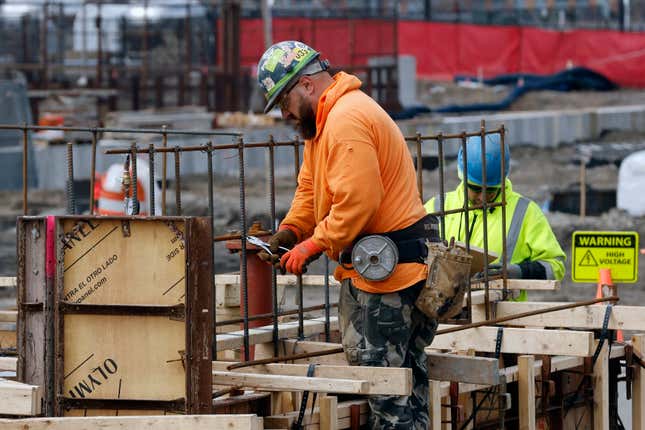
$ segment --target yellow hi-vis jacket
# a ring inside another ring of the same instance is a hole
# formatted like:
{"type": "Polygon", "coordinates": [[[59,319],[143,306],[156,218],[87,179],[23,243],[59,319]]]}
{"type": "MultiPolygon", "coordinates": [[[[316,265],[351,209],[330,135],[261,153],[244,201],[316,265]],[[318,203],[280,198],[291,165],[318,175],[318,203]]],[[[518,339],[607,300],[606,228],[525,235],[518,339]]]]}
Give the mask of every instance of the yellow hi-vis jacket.
{"type": "MultiPolygon", "coordinates": [[[[507,253],[510,257],[506,264],[519,264],[526,261],[537,262],[544,267],[547,279],[561,280],[564,276],[564,262],[566,257],[555,236],[546,218],[537,204],[529,199],[512,190],[511,180],[506,179],[505,188],[506,204],[506,231],[507,253]]],[[[502,256],[502,212],[501,207],[488,208],[487,221],[488,249],[495,252],[500,256],[495,263],[500,263],[502,256]]],[[[466,241],[465,213],[445,215],[445,240],[454,237],[456,241],[466,241]]],[[[470,244],[482,248],[484,247],[483,227],[483,217],[481,209],[469,211],[470,235],[470,244]]],[[[464,183],[462,182],[455,190],[445,195],[444,211],[450,210],[464,207],[464,183]]],[[[440,211],[440,201],[436,195],[425,204],[426,211],[430,213],[440,211]]],[[[522,291],[519,300],[526,300],[526,292],[522,291]]],[[[495,198],[495,202],[501,202],[501,193],[495,198]]]]}

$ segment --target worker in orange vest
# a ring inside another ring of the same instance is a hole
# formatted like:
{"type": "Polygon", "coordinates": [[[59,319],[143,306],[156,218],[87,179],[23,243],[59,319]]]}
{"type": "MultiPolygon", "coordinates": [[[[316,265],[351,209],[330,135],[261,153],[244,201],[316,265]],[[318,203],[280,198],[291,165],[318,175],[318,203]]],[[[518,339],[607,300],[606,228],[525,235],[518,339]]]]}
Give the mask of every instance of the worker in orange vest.
{"type": "MultiPolygon", "coordinates": [[[[120,216],[127,215],[138,215],[145,216],[150,215],[149,198],[151,190],[149,184],[150,171],[147,158],[143,157],[137,157],[137,189],[138,211],[134,211],[134,206],[132,203],[133,190],[129,190],[128,195],[128,200],[126,203],[126,189],[130,188],[130,179],[132,176],[132,171],[129,167],[129,162],[126,160],[126,166],[116,163],[111,165],[106,172],[100,179],[99,186],[95,191],[95,197],[97,200],[97,214],[102,215],[120,216]]],[[[162,192],[156,182],[154,186],[155,201],[158,202],[162,192]]],[[[155,204],[155,210],[153,215],[161,215],[160,205],[155,204]]]]}

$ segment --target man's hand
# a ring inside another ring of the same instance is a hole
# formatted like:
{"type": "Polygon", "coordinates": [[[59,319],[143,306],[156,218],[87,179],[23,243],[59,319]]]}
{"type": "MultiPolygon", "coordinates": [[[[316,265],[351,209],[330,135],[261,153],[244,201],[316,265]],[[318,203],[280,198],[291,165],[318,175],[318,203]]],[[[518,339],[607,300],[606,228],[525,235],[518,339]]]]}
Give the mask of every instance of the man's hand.
{"type": "Polygon", "coordinates": [[[307,239],[296,246],[290,251],[283,255],[280,261],[280,265],[289,272],[299,275],[306,271],[306,266],[312,261],[318,258],[324,249],[314,243],[312,239],[307,239]]]}
{"type": "MultiPolygon", "coordinates": [[[[522,270],[520,266],[516,264],[507,264],[507,279],[522,279],[522,270]]],[[[502,265],[499,263],[488,265],[488,277],[498,276],[502,276],[502,265]]],[[[484,277],[484,272],[479,272],[473,277],[479,281],[483,281],[484,277]]]]}
{"type": "Polygon", "coordinates": [[[279,252],[281,247],[292,249],[297,241],[297,237],[294,232],[287,228],[283,228],[271,237],[268,242],[271,254],[263,250],[258,253],[258,256],[261,260],[273,265],[277,270],[281,270],[279,252]]]}

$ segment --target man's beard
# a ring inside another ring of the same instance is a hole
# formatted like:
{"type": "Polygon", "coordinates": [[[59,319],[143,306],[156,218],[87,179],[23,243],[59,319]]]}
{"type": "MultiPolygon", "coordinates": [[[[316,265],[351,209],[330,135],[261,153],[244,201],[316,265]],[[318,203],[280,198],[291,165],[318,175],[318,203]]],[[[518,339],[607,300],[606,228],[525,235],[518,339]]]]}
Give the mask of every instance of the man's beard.
{"type": "Polygon", "coordinates": [[[298,122],[297,128],[300,133],[304,139],[311,139],[315,137],[317,132],[315,115],[312,108],[309,104],[302,103],[299,112],[299,116],[300,118],[298,122]]]}

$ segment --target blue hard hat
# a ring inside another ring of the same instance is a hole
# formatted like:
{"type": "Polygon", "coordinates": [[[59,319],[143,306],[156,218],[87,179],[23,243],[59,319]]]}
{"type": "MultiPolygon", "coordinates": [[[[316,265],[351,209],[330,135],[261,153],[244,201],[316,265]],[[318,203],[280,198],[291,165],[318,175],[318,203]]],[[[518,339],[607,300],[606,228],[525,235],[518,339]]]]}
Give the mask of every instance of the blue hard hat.
{"type": "MultiPolygon", "coordinates": [[[[312,63],[319,58],[320,53],[304,43],[297,41],[283,41],[273,45],[265,51],[258,63],[258,81],[264,92],[267,102],[264,112],[266,113],[273,108],[280,95],[292,85],[303,72],[305,68],[312,63]]],[[[315,71],[327,70],[328,62],[318,61],[319,66],[315,71]]]]}
{"type": "MultiPolygon", "coordinates": [[[[485,136],[486,166],[486,186],[501,186],[504,178],[508,176],[510,164],[510,154],[509,145],[505,143],[504,170],[503,178],[501,172],[502,166],[500,134],[491,134],[485,136]]],[[[482,162],[482,141],[481,136],[472,136],[467,139],[467,182],[479,186],[483,185],[482,162]]],[[[463,146],[459,148],[458,159],[458,170],[459,178],[463,180],[464,163],[463,162],[463,146]]]]}

